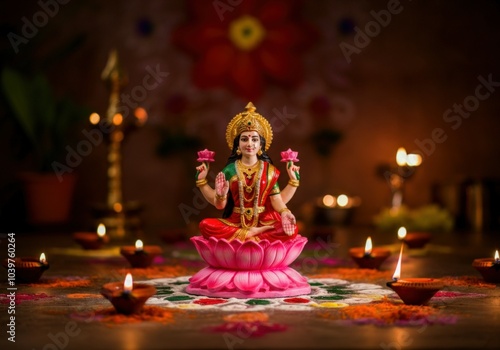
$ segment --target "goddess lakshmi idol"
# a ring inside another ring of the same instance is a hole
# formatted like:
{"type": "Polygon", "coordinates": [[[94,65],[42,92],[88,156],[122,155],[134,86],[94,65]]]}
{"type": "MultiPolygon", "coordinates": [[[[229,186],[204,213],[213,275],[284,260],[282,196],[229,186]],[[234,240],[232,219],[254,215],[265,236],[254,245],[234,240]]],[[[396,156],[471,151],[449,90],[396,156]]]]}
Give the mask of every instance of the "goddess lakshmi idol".
{"type": "Polygon", "coordinates": [[[197,167],[196,184],[207,201],[218,209],[223,210],[222,218],[204,218],[199,225],[201,235],[191,238],[200,255],[208,265],[191,277],[186,291],[192,294],[218,297],[253,298],[285,297],[309,294],[311,289],[307,279],[289,266],[300,254],[307,241],[305,237],[299,235],[295,217],[286,205],[294,195],[299,185],[299,167],[294,164],[298,153],[290,150],[281,153],[283,160],[287,162],[287,171],[289,178],[287,185],[281,190],[278,183],[280,172],[273,164],[267,152],[272,142],[273,136],[271,125],[261,114],[257,113],[254,105],[250,101],[244,112],[238,114],[229,122],[226,132],[226,140],[231,152],[224,169],[216,175],[215,188],[209,186],[206,178],[209,170],[209,162],[213,161],[214,152],[206,150],[198,152],[198,160],[203,163],[197,167]]]}

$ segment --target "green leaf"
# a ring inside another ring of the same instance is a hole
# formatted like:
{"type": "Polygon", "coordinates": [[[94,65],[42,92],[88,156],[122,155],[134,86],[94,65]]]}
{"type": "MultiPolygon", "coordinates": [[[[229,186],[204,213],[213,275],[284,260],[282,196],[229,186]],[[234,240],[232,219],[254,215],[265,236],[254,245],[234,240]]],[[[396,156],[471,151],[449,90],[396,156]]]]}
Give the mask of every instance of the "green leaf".
{"type": "Polygon", "coordinates": [[[2,87],[12,110],[16,118],[26,134],[31,141],[34,147],[38,147],[38,142],[36,128],[36,122],[32,116],[34,111],[32,109],[31,93],[28,81],[19,73],[7,67],[2,72],[2,87]]]}
{"type": "Polygon", "coordinates": [[[37,74],[32,81],[32,96],[34,109],[34,113],[33,117],[38,121],[38,124],[51,130],[56,125],[56,103],[50,84],[44,76],[37,74]]]}

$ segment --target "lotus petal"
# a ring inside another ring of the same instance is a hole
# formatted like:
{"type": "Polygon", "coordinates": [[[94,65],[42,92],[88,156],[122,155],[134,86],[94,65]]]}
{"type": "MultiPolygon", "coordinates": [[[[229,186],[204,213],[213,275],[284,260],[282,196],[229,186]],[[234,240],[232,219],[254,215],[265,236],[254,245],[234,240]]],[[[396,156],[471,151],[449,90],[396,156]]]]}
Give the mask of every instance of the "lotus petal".
{"type": "Polygon", "coordinates": [[[308,284],[307,279],[295,270],[292,268],[287,267],[281,271],[288,276],[290,280],[294,282],[298,285],[303,285],[308,284]]]}
{"type": "Polygon", "coordinates": [[[283,266],[287,266],[291,264],[301,253],[307,241],[308,240],[302,237],[289,242],[290,245],[287,250],[287,254],[282,263],[283,266]]]}
{"type": "Polygon", "coordinates": [[[277,289],[285,290],[290,284],[290,281],[287,275],[280,270],[278,269],[274,269],[276,270],[268,270],[262,271],[262,274],[266,282],[270,285],[277,289]]]}
{"type": "Polygon", "coordinates": [[[268,248],[271,243],[272,242],[268,242],[270,241],[266,239],[263,240],[259,241],[259,243],[258,243],[264,251],[264,253],[267,248],[268,248]]]}
{"type": "Polygon", "coordinates": [[[218,270],[215,269],[210,267],[205,267],[190,278],[189,281],[191,285],[195,285],[197,286],[199,284],[208,277],[214,272],[218,270]]]}
{"type": "Polygon", "coordinates": [[[237,271],[235,276],[233,280],[235,285],[240,291],[245,292],[258,292],[263,283],[262,275],[260,271],[237,271]]]}
{"type": "Polygon", "coordinates": [[[243,245],[243,242],[238,239],[233,239],[235,240],[231,240],[229,243],[233,248],[235,252],[243,245]]]}
{"type": "Polygon", "coordinates": [[[227,282],[232,280],[236,272],[237,271],[231,270],[217,270],[209,276],[209,277],[206,284],[208,289],[213,292],[217,291],[226,286],[227,282]]]}
{"type": "Polygon", "coordinates": [[[236,266],[236,257],[235,250],[231,244],[227,240],[223,239],[218,241],[215,246],[214,250],[214,254],[217,261],[219,265],[225,268],[234,269],[236,266]]]}
{"type": "Polygon", "coordinates": [[[243,270],[253,270],[260,269],[263,260],[264,252],[262,248],[254,241],[245,241],[242,245],[236,252],[236,258],[237,268],[243,270]]]}
{"type": "Polygon", "coordinates": [[[215,267],[219,267],[219,265],[214,255],[213,254],[213,250],[209,244],[210,243],[206,240],[202,239],[198,239],[196,240],[192,240],[194,243],[201,257],[211,266],[215,267]]]}
{"type": "Polygon", "coordinates": [[[284,246],[281,241],[275,241],[269,245],[264,251],[264,257],[261,269],[265,269],[279,267],[286,255],[286,251],[284,246]]]}

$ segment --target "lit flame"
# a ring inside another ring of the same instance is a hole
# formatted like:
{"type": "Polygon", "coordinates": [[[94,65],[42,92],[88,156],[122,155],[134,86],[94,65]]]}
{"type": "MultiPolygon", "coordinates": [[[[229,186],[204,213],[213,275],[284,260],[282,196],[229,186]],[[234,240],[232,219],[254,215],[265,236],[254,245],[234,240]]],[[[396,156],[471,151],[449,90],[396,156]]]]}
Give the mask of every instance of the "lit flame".
{"type": "Polygon", "coordinates": [[[113,116],[112,121],[114,125],[118,125],[122,124],[123,120],[123,115],[119,113],[118,113],[113,116]]]}
{"type": "Polygon", "coordinates": [[[129,272],[126,276],[124,283],[124,291],[127,292],[131,292],[133,288],[133,281],[132,276],[129,272]]]}
{"type": "Polygon", "coordinates": [[[335,197],[331,195],[325,195],[322,200],[324,205],[327,207],[333,207],[335,204],[335,197]]]}
{"type": "Polygon", "coordinates": [[[137,119],[137,122],[140,124],[138,125],[143,125],[147,120],[148,119],[148,115],[145,109],[141,107],[139,107],[135,109],[134,114],[137,119]]]}
{"type": "Polygon", "coordinates": [[[398,230],[398,234],[397,232],[398,237],[400,240],[405,238],[407,234],[407,231],[405,227],[400,227],[398,230]]]}
{"type": "Polygon", "coordinates": [[[98,226],[97,231],[97,235],[102,238],[106,233],[106,228],[104,224],[102,223],[101,222],[98,226]]]}
{"type": "Polygon", "coordinates": [[[113,204],[113,208],[116,213],[118,213],[122,212],[123,208],[122,204],[118,202],[117,202],[113,204]]]}
{"type": "Polygon", "coordinates": [[[498,250],[496,250],[494,257],[495,261],[498,262],[500,261],[500,258],[498,250]]]}
{"type": "Polygon", "coordinates": [[[401,147],[400,147],[397,152],[396,157],[396,161],[399,166],[403,166],[407,164],[407,154],[405,148],[401,147]]]}
{"type": "Polygon", "coordinates": [[[46,262],[46,257],[44,253],[41,253],[39,260],[42,264],[46,262]]]}
{"type": "Polygon", "coordinates": [[[99,123],[100,119],[100,118],[99,114],[95,113],[93,113],[89,116],[89,120],[91,124],[96,125],[99,123]]]}
{"type": "Polygon", "coordinates": [[[407,164],[410,166],[418,166],[422,163],[422,159],[421,155],[417,154],[408,154],[407,157],[407,164]]]}
{"type": "Polygon", "coordinates": [[[348,196],[344,194],[342,194],[337,197],[337,202],[338,206],[343,207],[345,207],[348,203],[348,196]]]}
{"type": "Polygon", "coordinates": [[[402,259],[403,247],[404,246],[402,243],[400,253],[397,265],[394,273],[392,278],[396,281],[400,278],[401,274],[401,263],[402,259]]]}
{"type": "Polygon", "coordinates": [[[143,244],[142,240],[137,240],[135,243],[136,250],[138,251],[142,251],[143,249],[143,244]]]}
{"type": "Polygon", "coordinates": [[[369,236],[366,241],[365,248],[365,254],[367,255],[371,254],[372,250],[372,241],[370,236],[369,236]]]}

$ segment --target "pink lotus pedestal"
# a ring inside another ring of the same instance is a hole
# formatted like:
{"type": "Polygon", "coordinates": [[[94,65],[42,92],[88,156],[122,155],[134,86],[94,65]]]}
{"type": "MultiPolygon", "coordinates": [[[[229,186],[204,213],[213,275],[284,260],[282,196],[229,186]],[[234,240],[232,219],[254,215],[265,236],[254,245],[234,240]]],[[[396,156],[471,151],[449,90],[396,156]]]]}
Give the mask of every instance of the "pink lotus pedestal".
{"type": "Polygon", "coordinates": [[[299,236],[291,240],[283,242],[279,241],[270,242],[266,240],[258,242],[220,239],[212,238],[206,239],[200,236],[191,238],[200,255],[209,265],[191,277],[186,292],[191,294],[227,298],[261,298],[286,297],[309,294],[311,289],[307,279],[296,271],[288,266],[299,256],[307,241],[305,237],[299,236]]]}

